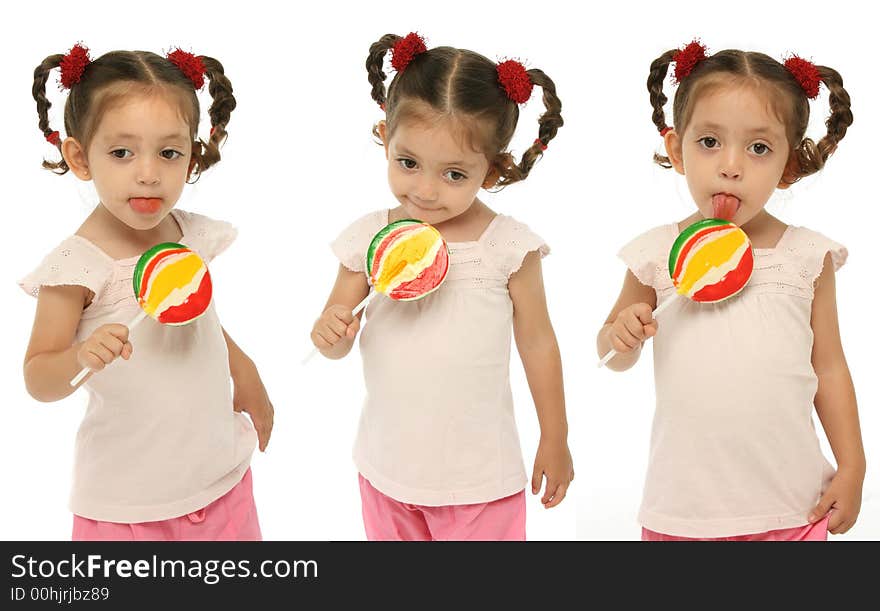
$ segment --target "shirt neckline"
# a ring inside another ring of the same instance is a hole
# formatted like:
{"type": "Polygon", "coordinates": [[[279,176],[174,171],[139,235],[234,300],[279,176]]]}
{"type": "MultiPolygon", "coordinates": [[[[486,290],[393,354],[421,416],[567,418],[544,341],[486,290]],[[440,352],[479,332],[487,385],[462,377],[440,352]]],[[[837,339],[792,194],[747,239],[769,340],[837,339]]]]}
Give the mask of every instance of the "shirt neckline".
{"type": "MultiPolygon", "coordinates": [[[[753,253],[771,254],[779,250],[783,244],[788,239],[789,235],[794,228],[794,225],[787,225],[783,233],[777,241],[777,242],[774,246],[765,248],[752,248],[753,253]]],[[[678,223],[675,222],[668,225],[673,233],[673,240],[677,238],[681,233],[678,228],[678,223]]]]}
{"type": "MultiPolygon", "coordinates": [[[[140,259],[140,255],[122,258],[114,258],[90,240],[75,233],[72,238],[77,239],[90,247],[105,258],[115,264],[119,265],[123,265],[135,262],[140,259]]],[[[187,236],[186,226],[180,215],[178,210],[173,209],[169,212],[175,222],[176,222],[181,233],[179,240],[180,243],[185,243],[187,236]]]]}
{"type": "MultiPolygon", "coordinates": [[[[447,242],[447,247],[459,247],[457,248],[467,247],[479,244],[483,242],[500,219],[504,215],[500,214],[496,214],[480,235],[476,240],[453,242],[447,242]]],[[[387,209],[385,213],[385,223],[386,225],[390,223],[390,215],[391,209],[387,209]]]]}

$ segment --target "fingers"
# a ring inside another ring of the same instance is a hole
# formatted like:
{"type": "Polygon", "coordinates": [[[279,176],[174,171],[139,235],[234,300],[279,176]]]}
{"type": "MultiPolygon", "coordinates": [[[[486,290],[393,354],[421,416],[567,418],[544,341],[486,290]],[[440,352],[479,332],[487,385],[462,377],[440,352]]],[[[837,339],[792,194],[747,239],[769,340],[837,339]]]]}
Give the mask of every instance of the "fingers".
{"type": "Polygon", "coordinates": [[[540,491],[541,487],[543,471],[542,467],[536,463],[533,469],[533,472],[531,480],[531,484],[532,494],[535,495],[540,491]]]}
{"type": "Polygon", "coordinates": [[[623,324],[627,331],[640,342],[646,339],[645,326],[639,318],[635,316],[627,317],[623,320],[623,324]]]}
{"type": "Polygon", "coordinates": [[[629,352],[641,345],[641,341],[636,337],[621,323],[616,323],[612,326],[611,335],[611,346],[619,353],[624,353],[629,352]]]}
{"type": "Polygon", "coordinates": [[[359,330],[360,320],[351,314],[351,310],[344,306],[329,306],[315,323],[311,336],[314,345],[321,350],[333,347],[342,337],[354,338],[359,330]]]}
{"type": "Polygon", "coordinates": [[[320,320],[313,330],[311,336],[313,343],[317,348],[322,349],[330,348],[338,342],[340,338],[339,336],[328,329],[317,326],[320,324],[320,320]]]}
{"type": "Polygon", "coordinates": [[[99,329],[123,342],[128,342],[130,330],[127,326],[120,324],[108,324],[103,326],[99,329]]]}
{"type": "Polygon", "coordinates": [[[834,509],[830,513],[827,525],[827,530],[833,534],[841,534],[850,528],[846,524],[848,520],[845,512],[834,509]]]}
{"type": "Polygon", "coordinates": [[[332,309],[328,310],[332,313],[334,317],[346,326],[352,323],[355,318],[352,314],[350,309],[345,306],[334,306],[332,309]]]}
{"type": "Polygon", "coordinates": [[[554,507],[560,504],[566,495],[569,484],[561,482],[557,483],[551,480],[548,480],[547,491],[542,499],[542,502],[547,509],[554,507]],[[550,490],[553,490],[552,494],[548,494],[550,490]]]}
{"type": "Polygon", "coordinates": [[[643,325],[647,325],[653,321],[653,310],[649,304],[643,303],[638,303],[631,306],[631,311],[643,325]]]}
{"type": "Polygon", "coordinates": [[[823,518],[831,509],[835,500],[830,494],[827,493],[822,496],[819,502],[809,514],[808,519],[809,523],[814,523],[823,518]]]}
{"type": "Polygon", "coordinates": [[[354,317],[352,322],[348,326],[346,331],[346,335],[350,338],[354,338],[357,334],[359,330],[360,324],[360,318],[354,317]]]}
{"type": "MultiPolygon", "coordinates": [[[[259,418],[254,422],[255,427],[258,437],[258,442],[260,451],[264,452],[270,439],[274,423],[273,411],[270,412],[259,418]]],[[[271,403],[269,409],[271,410],[271,403]]]]}
{"type": "Polygon", "coordinates": [[[645,303],[638,303],[628,307],[620,312],[611,328],[611,346],[619,353],[629,352],[639,347],[647,339],[657,334],[657,323],[653,318],[651,306],[645,303]]]}

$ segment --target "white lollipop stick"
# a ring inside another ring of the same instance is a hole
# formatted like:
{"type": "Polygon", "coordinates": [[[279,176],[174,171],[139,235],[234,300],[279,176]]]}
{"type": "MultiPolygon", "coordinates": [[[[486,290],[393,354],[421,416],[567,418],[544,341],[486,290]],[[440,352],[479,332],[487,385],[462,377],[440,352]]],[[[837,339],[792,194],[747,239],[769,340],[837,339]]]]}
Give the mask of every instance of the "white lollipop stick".
{"type": "MultiPolygon", "coordinates": [[[[356,316],[361,310],[363,310],[377,293],[374,289],[352,310],[352,317],[356,316]]],[[[314,347],[310,353],[302,360],[301,364],[304,365],[319,352],[318,348],[314,347]]]]}
{"type": "MultiPolygon", "coordinates": [[[[81,370],[69,383],[71,387],[76,387],[92,370],[86,367],[81,370]]],[[[142,321],[148,314],[142,309],[139,314],[136,316],[126,325],[130,331],[142,321]]]]}
{"type": "MultiPolygon", "coordinates": [[[[678,297],[678,293],[675,293],[655,308],[652,313],[652,318],[656,318],[658,314],[668,307],[678,297]]],[[[602,357],[597,366],[600,368],[606,365],[612,358],[618,354],[616,350],[612,349],[602,357]]]]}

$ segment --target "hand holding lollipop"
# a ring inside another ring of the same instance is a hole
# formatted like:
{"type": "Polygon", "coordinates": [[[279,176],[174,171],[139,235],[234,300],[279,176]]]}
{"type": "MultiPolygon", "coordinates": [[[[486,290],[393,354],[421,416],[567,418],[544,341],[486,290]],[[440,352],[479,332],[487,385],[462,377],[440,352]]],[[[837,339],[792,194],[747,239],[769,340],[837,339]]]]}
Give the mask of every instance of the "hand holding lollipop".
{"type": "MultiPolygon", "coordinates": [[[[447,245],[439,231],[429,224],[414,219],[406,219],[390,223],[375,234],[366,252],[365,271],[372,290],[351,312],[352,317],[357,315],[376,295],[381,293],[396,301],[412,301],[420,299],[437,289],[445,279],[449,266],[447,245]]],[[[319,350],[315,347],[302,363],[306,362],[319,350]]]]}
{"type": "MultiPolygon", "coordinates": [[[[211,303],[212,287],[209,271],[201,257],[184,245],[169,242],[154,246],[141,255],[135,268],[133,279],[133,291],[141,310],[127,325],[129,332],[148,315],[163,324],[182,325],[191,322],[203,314],[211,303]]],[[[77,386],[91,370],[84,367],[70,382],[71,386],[77,386]]]]}
{"type": "MultiPolygon", "coordinates": [[[[728,221],[721,219],[710,218],[696,222],[682,231],[674,243],[669,255],[668,266],[670,275],[677,292],[657,306],[652,313],[652,319],[665,309],[680,295],[701,303],[716,303],[732,297],[742,290],[750,278],[753,267],[753,254],[748,236],[739,227],[728,221]]],[[[602,367],[618,353],[612,349],[601,360],[597,366],[602,367]]]]}

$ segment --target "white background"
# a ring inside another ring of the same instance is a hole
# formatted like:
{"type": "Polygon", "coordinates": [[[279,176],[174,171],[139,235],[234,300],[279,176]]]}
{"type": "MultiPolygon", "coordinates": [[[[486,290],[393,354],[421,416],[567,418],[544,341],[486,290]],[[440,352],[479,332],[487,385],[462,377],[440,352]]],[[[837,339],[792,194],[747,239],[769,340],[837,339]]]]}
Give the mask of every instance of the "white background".
{"type": "MultiPolygon", "coordinates": [[[[241,234],[232,247],[211,265],[221,322],[258,365],[276,409],[276,426],[268,451],[253,458],[255,495],[266,540],[363,540],[356,475],[350,456],[363,390],[358,350],[342,361],[315,359],[304,369],[299,362],[311,347],[308,335],[332,285],[337,264],[327,245],[346,224],[363,213],[391,205],[381,148],[372,143],[370,128],[381,114],[370,98],[364,63],[369,45],[385,33],[422,32],[431,46],[449,45],[472,49],[493,58],[515,57],[545,71],[557,84],[566,123],[527,181],[486,198],[491,207],[524,221],[547,240],[554,252],[544,262],[547,295],[563,358],[576,480],[561,507],[547,511],[530,495],[527,526],[529,539],[638,539],[637,515],[654,401],[651,350],[625,375],[595,368],[594,337],[615,299],[626,269],[615,255],[621,245],[647,228],[686,217],[693,210],[683,179],[652,164],[651,153],[659,144],[644,83],[653,58],[698,36],[714,51],[730,47],[762,51],[778,58],[792,51],[839,70],[852,97],[855,123],[826,170],[773,199],[768,208],[788,223],[814,228],[850,247],[850,261],[837,275],[841,332],[857,392],[869,466],[880,444],[876,407],[880,392],[875,355],[878,198],[868,179],[877,164],[880,90],[874,65],[874,19],[838,4],[800,2],[798,14],[769,2],[721,5],[679,1],[670,15],[657,3],[621,3],[583,13],[578,2],[548,10],[546,4],[508,2],[365,3],[350,7],[328,1],[296,11],[267,2],[204,5],[176,2],[31,3],[4,15],[0,45],[4,73],[0,110],[4,130],[0,156],[5,195],[0,283],[1,320],[0,385],[5,395],[0,447],[4,467],[0,539],[68,539],[72,520],[67,508],[74,434],[85,408],[84,391],[54,404],[39,404],[26,393],[20,371],[36,302],[15,286],[60,240],[74,232],[96,201],[93,190],[70,175],[59,178],[40,168],[40,158],[57,154],[42,140],[30,91],[33,68],[48,54],[63,53],[81,39],[97,55],[116,49],[166,51],[174,45],[221,60],[240,104],[232,116],[222,162],[185,191],[178,206],[235,223],[241,234]]],[[[529,473],[538,439],[537,419],[515,350],[512,368],[516,414],[529,473]]],[[[880,539],[879,478],[869,467],[860,521],[843,539],[880,539]]],[[[512,147],[517,156],[536,137],[540,92],[524,109],[512,147]]],[[[825,88],[813,106],[811,137],[818,139],[828,106],[825,88]]],[[[54,89],[55,75],[49,80],[55,129],[60,129],[64,96],[54,89]]]]}

